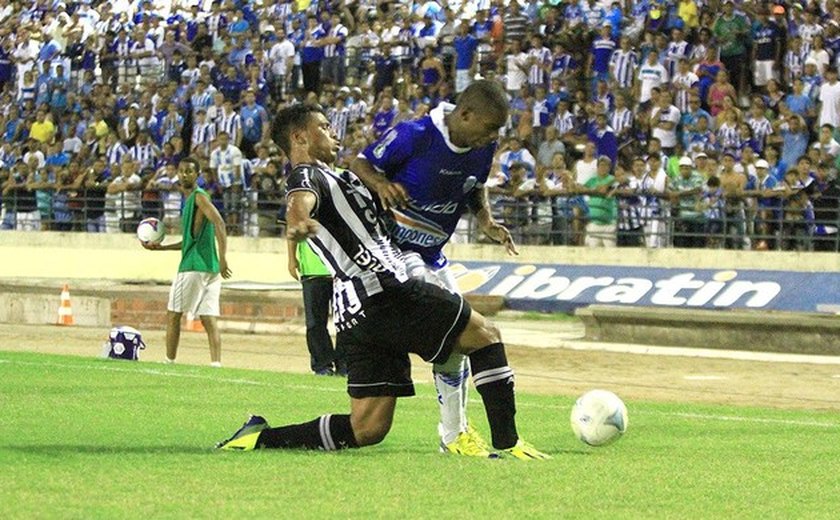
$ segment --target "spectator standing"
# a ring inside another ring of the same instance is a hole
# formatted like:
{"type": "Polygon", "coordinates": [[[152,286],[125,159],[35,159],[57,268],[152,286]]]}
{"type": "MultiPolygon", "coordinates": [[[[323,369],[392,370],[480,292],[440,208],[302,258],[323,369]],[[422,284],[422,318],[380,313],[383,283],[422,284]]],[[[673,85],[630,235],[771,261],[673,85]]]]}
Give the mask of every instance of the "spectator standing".
{"type": "Polygon", "coordinates": [[[245,95],[245,102],[239,112],[243,128],[242,132],[241,151],[245,157],[250,159],[256,157],[255,147],[263,138],[269,134],[269,120],[268,115],[264,107],[256,103],[256,97],[254,91],[248,91],[245,95]]]}
{"type": "Polygon", "coordinates": [[[737,93],[743,96],[745,85],[745,70],[747,54],[747,44],[749,40],[749,27],[745,18],[741,15],[735,13],[732,0],[725,0],[722,9],[722,13],[714,23],[713,32],[720,44],[720,58],[725,68],[730,74],[737,93]]]}
{"type": "Polygon", "coordinates": [[[826,82],[820,87],[819,94],[820,108],[818,126],[829,125],[835,128],[840,127],[840,82],[838,82],[838,73],[836,67],[831,67],[826,72],[826,82]]]}
{"type": "Polygon", "coordinates": [[[685,248],[702,248],[705,244],[703,233],[703,216],[697,207],[705,182],[701,174],[694,169],[693,161],[688,157],[684,156],[679,159],[679,174],[671,182],[669,188],[676,211],[675,215],[674,246],[685,248]]]}
{"type": "Polygon", "coordinates": [[[347,370],[345,355],[334,347],[327,326],[333,290],[333,282],[330,272],[306,242],[297,243],[287,239],[289,263],[289,271],[293,278],[301,282],[305,314],[307,347],[310,354],[310,368],[315,375],[327,376],[336,374],[345,375],[347,370]]]}
{"type": "Polygon", "coordinates": [[[343,86],[345,82],[345,45],[349,32],[346,26],[341,23],[341,16],[337,13],[332,13],[330,20],[330,27],[329,31],[322,41],[324,45],[324,52],[323,71],[326,82],[338,86],[343,86]]]}
{"type": "Polygon", "coordinates": [[[647,57],[646,61],[639,69],[635,91],[637,101],[643,105],[650,101],[652,89],[660,87],[668,83],[669,79],[668,73],[665,67],[660,64],[656,54],[652,52],[647,57]]]}
{"type": "Polygon", "coordinates": [[[245,181],[243,167],[243,157],[239,148],[231,144],[229,136],[226,132],[221,132],[217,139],[217,146],[210,154],[210,168],[214,170],[219,183],[223,189],[223,204],[225,215],[225,220],[230,230],[230,234],[236,234],[240,232],[240,215],[243,209],[243,200],[245,188],[245,181]]]}
{"type": "Polygon", "coordinates": [[[650,125],[652,129],[652,136],[660,141],[663,153],[668,156],[673,155],[677,142],[677,126],[681,119],[681,114],[679,109],[675,106],[671,104],[671,95],[670,91],[663,91],[660,96],[658,105],[653,107],[650,118],[650,125]]]}
{"type": "Polygon", "coordinates": [[[589,218],[586,228],[585,246],[590,247],[616,247],[616,201],[611,192],[616,179],[611,174],[612,162],[609,157],[602,156],[598,158],[596,176],[588,180],[584,185],[588,196],[589,218]]]}
{"type": "Polygon", "coordinates": [[[321,66],[324,56],[323,43],[322,39],[327,35],[322,26],[314,16],[307,17],[307,23],[301,50],[300,49],[301,64],[301,68],[303,76],[303,86],[306,92],[314,92],[320,95],[321,89],[321,66]]]}
{"type": "MultiPolygon", "coordinates": [[[[529,24],[529,19],[521,10],[520,2],[512,1],[503,16],[504,36],[505,43],[508,44],[516,40],[523,41],[527,32],[529,24]]],[[[462,91],[456,89],[457,92],[462,91]]]]}
{"type": "MultiPolygon", "coordinates": [[[[127,232],[132,232],[138,223],[137,216],[140,210],[140,191],[142,187],[142,181],[136,170],[136,164],[127,155],[119,164],[119,175],[115,175],[107,187],[106,204],[106,232],[110,233],[127,232]]],[[[112,171],[115,171],[117,165],[112,165],[112,171]]]]}
{"type": "Polygon", "coordinates": [[[454,63],[455,93],[459,94],[465,90],[472,81],[475,68],[476,59],[476,51],[480,42],[470,33],[468,24],[463,22],[458,28],[458,33],[453,42],[456,55],[454,63]]]}
{"type": "Polygon", "coordinates": [[[750,62],[753,68],[753,85],[758,88],[765,87],[771,79],[779,79],[779,62],[781,55],[782,32],[776,23],[770,19],[766,8],[759,8],[756,14],[756,20],[752,25],[752,46],[750,62]]]}

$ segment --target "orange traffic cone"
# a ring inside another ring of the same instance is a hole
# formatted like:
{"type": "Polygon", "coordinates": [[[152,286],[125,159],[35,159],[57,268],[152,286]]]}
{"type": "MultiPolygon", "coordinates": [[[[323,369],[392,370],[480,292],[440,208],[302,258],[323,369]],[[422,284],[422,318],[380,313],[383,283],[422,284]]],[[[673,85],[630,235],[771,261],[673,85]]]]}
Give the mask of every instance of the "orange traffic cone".
{"type": "Polygon", "coordinates": [[[68,326],[74,325],[74,321],[70,299],[69,288],[67,284],[65,284],[61,293],[61,297],[60,306],[58,310],[58,318],[57,325],[68,326]]]}
{"type": "Polygon", "coordinates": [[[191,313],[186,313],[186,320],[184,330],[194,332],[206,332],[200,320],[196,316],[191,313]]]}

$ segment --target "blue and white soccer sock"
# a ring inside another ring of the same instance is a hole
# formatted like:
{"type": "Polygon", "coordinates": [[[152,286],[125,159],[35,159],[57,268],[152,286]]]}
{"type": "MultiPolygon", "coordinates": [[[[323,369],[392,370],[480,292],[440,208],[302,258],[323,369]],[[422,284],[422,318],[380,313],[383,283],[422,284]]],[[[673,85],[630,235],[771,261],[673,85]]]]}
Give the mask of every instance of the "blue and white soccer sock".
{"type": "Polygon", "coordinates": [[[328,414],[305,423],[266,429],[261,431],[256,444],[257,448],[278,448],[289,449],[298,448],[331,451],[348,448],[358,448],[350,420],[350,415],[332,415],[328,414]]]}
{"type": "Polygon", "coordinates": [[[458,435],[467,430],[467,416],[466,412],[467,400],[467,383],[469,372],[466,356],[453,353],[445,363],[434,364],[433,369],[434,382],[438,395],[438,400],[440,408],[440,421],[438,427],[439,434],[443,443],[448,444],[454,442],[458,435]]]}
{"type": "Polygon", "coordinates": [[[473,379],[477,389],[482,398],[490,427],[493,447],[497,449],[506,449],[514,446],[518,440],[515,418],[516,413],[514,387],[514,373],[508,364],[503,344],[495,343],[474,352],[469,357],[473,373],[473,379]]]}

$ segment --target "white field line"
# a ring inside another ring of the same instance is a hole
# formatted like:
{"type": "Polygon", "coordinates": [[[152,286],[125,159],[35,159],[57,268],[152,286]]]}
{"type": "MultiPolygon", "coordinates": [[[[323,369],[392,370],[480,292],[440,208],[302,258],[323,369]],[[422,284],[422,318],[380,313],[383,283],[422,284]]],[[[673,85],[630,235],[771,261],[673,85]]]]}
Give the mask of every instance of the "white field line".
{"type": "Polygon", "coordinates": [[[290,388],[306,390],[317,390],[327,392],[345,392],[345,390],[316,386],[292,384],[279,384],[239,378],[230,378],[190,373],[147,368],[131,368],[112,366],[63,364],[51,362],[34,362],[11,360],[0,360],[0,363],[33,366],[49,366],[59,368],[77,368],[116,372],[135,373],[168,377],[214,381],[233,384],[281,388],[290,388]]]}
{"type": "Polygon", "coordinates": [[[748,361],[795,363],[825,365],[840,365],[840,356],[797,354],[744,351],[675,347],[648,346],[640,345],[576,341],[574,342],[563,342],[560,346],[565,349],[591,351],[603,351],[617,353],[652,355],[724,359],[748,361]]]}
{"type": "MultiPolygon", "coordinates": [[[[665,412],[645,410],[635,410],[631,408],[630,415],[638,415],[663,417],[675,417],[689,420],[706,421],[738,422],[764,424],[772,424],[792,426],[807,426],[823,428],[835,428],[840,429],[840,423],[784,419],[760,417],[750,417],[727,415],[704,414],[683,412],[665,412]]],[[[549,405],[526,403],[517,403],[517,407],[562,411],[571,409],[571,405],[549,405]]],[[[472,399],[469,401],[479,404],[480,400],[472,399]]]]}
{"type": "MultiPolygon", "coordinates": [[[[0,359],[0,364],[24,365],[29,366],[49,366],[59,368],[84,369],[136,373],[169,377],[205,380],[234,384],[267,387],[300,389],[313,391],[330,392],[345,392],[345,390],[313,385],[283,384],[270,383],[239,378],[229,378],[180,372],[173,372],[156,369],[139,369],[109,366],[66,364],[50,362],[43,363],[0,359]]],[[[633,414],[682,418],[687,420],[708,421],[739,422],[761,424],[771,424],[791,426],[806,426],[810,427],[840,429],[840,423],[756,417],[748,417],[728,415],[703,414],[682,412],[664,412],[640,410],[631,410],[633,414]]],[[[569,405],[549,405],[526,403],[518,403],[517,407],[564,411],[569,409],[569,405]]],[[[470,398],[471,402],[478,404],[480,400],[470,398]]]]}

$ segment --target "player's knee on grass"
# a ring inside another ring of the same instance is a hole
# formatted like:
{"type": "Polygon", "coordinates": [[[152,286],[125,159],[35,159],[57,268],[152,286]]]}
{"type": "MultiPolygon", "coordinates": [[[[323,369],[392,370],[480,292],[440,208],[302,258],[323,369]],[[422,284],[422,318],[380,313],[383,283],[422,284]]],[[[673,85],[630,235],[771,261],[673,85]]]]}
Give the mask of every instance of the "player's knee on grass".
{"type": "Polygon", "coordinates": [[[396,397],[374,397],[358,399],[351,397],[351,407],[350,422],[355,440],[359,446],[367,446],[377,444],[385,438],[392,424],[396,401],[396,397]]]}
{"type": "Polygon", "coordinates": [[[494,323],[486,318],[478,312],[473,311],[466,327],[459,337],[453,352],[468,355],[477,350],[492,344],[501,343],[501,333],[494,323]]]}
{"type": "Polygon", "coordinates": [[[385,422],[370,420],[355,420],[351,416],[351,424],[353,429],[353,433],[356,441],[359,446],[368,446],[377,444],[383,441],[390,429],[390,422],[385,422]]]}

